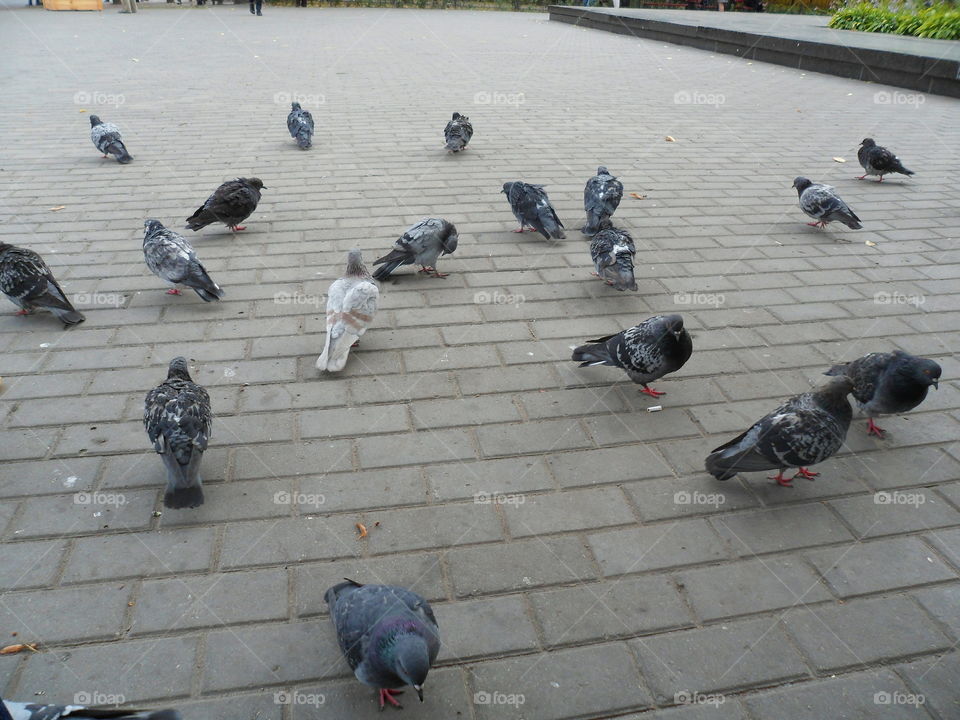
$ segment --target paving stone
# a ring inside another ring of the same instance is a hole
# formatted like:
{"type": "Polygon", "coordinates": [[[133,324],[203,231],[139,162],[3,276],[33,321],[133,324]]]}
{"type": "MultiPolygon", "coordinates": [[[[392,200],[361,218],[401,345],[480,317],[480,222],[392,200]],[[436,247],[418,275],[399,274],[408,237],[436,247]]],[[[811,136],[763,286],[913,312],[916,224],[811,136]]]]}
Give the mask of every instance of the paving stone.
{"type": "Polygon", "coordinates": [[[903,537],[811,551],[804,553],[833,591],[841,597],[846,597],[946,580],[957,580],[957,573],[949,568],[915,537],[903,537]]]}
{"type": "Polygon", "coordinates": [[[427,497],[421,473],[414,467],[386,470],[360,471],[349,473],[327,474],[319,478],[304,478],[299,481],[295,496],[291,498],[301,514],[338,512],[353,510],[360,511],[384,507],[395,507],[404,505],[423,504],[427,497]]]}
{"type": "Polygon", "coordinates": [[[649,706],[651,702],[649,694],[640,683],[629,652],[623,644],[614,643],[559,651],[544,655],[527,656],[474,665],[469,669],[474,690],[474,707],[478,718],[500,718],[522,712],[522,717],[532,720],[542,720],[574,717],[596,713],[610,714],[618,710],[638,709],[649,706]],[[603,666],[606,670],[596,678],[587,679],[582,668],[603,666]],[[505,703],[511,699],[518,700],[523,695],[523,702],[511,705],[505,703]]]}
{"type": "Polygon", "coordinates": [[[28,495],[56,494],[72,490],[78,492],[88,492],[93,488],[101,461],[97,458],[71,458],[69,460],[50,462],[46,461],[37,461],[6,464],[4,482],[0,492],[1,497],[14,497],[28,495]]]}
{"type": "Polygon", "coordinates": [[[361,466],[367,468],[417,464],[432,462],[474,459],[476,454],[469,432],[465,430],[429,430],[411,435],[379,436],[374,438],[362,437],[356,440],[361,466]]]}
{"type": "Polygon", "coordinates": [[[702,476],[690,478],[658,478],[623,485],[645,521],[659,520],[734,511],[757,507],[758,503],[753,494],[737,481],[728,481],[721,486],[711,477],[702,476]]]}
{"type": "MultiPolygon", "coordinates": [[[[931,660],[921,660],[897,667],[898,672],[905,677],[912,688],[915,701],[922,695],[923,699],[922,707],[939,720],[946,720],[957,715],[960,710],[960,703],[955,690],[960,679],[960,658],[956,652],[946,653],[931,660]]],[[[904,700],[911,699],[904,696],[904,700]]]]}
{"type": "Polygon", "coordinates": [[[844,604],[794,609],[784,615],[783,622],[793,635],[799,645],[820,671],[870,663],[895,657],[929,653],[949,648],[952,643],[940,632],[910,598],[903,596],[861,599],[844,604]],[[883,633],[877,633],[871,629],[883,626],[883,633]]]}
{"type": "Polygon", "coordinates": [[[0,568],[0,588],[4,591],[28,589],[52,584],[57,574],[67,544],[61,541],[34,541],[36,542],[10,543],[4,545],[3,553],[5,562],[0,568]]]}
{"type": "Polygon", "coordinates": [[[433,606],[441,630],[443,643],[437,662],[453,660],[459,662],[467,659],[494,656],[525,650],[536,649],[538,645],[537,636],[522,598],[516,595],[506,597],[453,603],[433,606]]]}
{"type": "Polygon", "coordinates": [[[43,496],[25,501],[14,532],[18,538],[70,535],[83,533],[102,532],[106,530],[141,530],[147,528],[151,521],[151,514],[156,503],[157,493],[142,491],[98,491],[91,493],[80,492],[68,495],[43,496]]]}
{"type": "Polygon", "coordinates": [[[554,488],[554,482],[543,461],[533,457],[493,459],[464,463],[452,463],[427,467],[425,471],[432,495],[437,500],[449,500],[483,496],[511,495],[554,488]]]}
{"type": "Polygon", "coordinates": [[[588,540],[605,577],[721,560],[727,557],[719,540],[703,519],[668,522],[637,528],[611,531],[589,535],[588,540]]]}
{"type": "Polygon", "coordinates": [[[431,548],[446,548],[459,545],[498,540],[502,538],[502,530],[495,506],[491,503],[486,504],[470,503],[466,504],[381,511],[367,514],[369,518],[374,519],[381,524],[371,531],[367,539],[369,549],[373,554],[431,548]]]}
{"type": "Polygon", "coordinates": [[[749,512],[715,518],[711,520],[717,531],[727,542],[732,550],[739,555],[746,556],[800,548],[813,545],[835,543],[852,539],[852,535],[823,504],[805,504],[756,512],[749,512]]]}
{"type": "Polygon", "coordinates": [[[960,636],[960,585],[953,584],[916,590],[913,594],[933,617],[950,631],[955,637],[960,636]]]}
{"type": "Polygon", "coordinates": [[[225,532],[220,562],[223,569],[359,556],[360,547],[355,538],[354,518],[345,516],[330,518],[302,518],[230,523],[225,532]]]}
{"type": "Polygon", "coordinates": [[[611,483],[653,477],[660,477],[673,474],[671,469],[651,446],[593,449],[584,451],[559,453],[549,456],[548,462],[562,487],[575,487],[607,482],[611,483]],[[602,468],[603,475],[597,476],[597,468],[602,468]]]}
{"type": "Polygon", "coordinates": [[[862,496],[833,500],[829,503],[855,530],[857,537],[864,538],[911,532],[960,524],[960,514],[947,503],[926,489],[880,491],[869,496],[862,496]]]}
{"type": "Polygon", "coordinates": [[[123,617],[130,591],[121,584],[114,584],[94,588],[53,589],[4,593],[0,615],[5,631],[34,639],[46,645],[56,645],[64,642],[112,638],[120,634],[123,617]],[[63,608],[71,608],[69,613],[64,612],[63,608]]]}
{"type": "Polygon", "coordinates": [[[672,702],[676,693],[713,693],[736,688],[765,685],[806,676],[808,672],[806,665],[775,620],[764,618],[635,639],[630,643],[638,659],[643,675],[648,681],[658,704],[672,702]]]}
{"type": "Polygon", "coordinates": [[[625,501],[623,493],[618,488],[591,488],[586,490],[530,495],[508,496],[502,499],[503,513],[513,537],[539,536],[555,532],[590,529],[632,523],[637,520],[625,501]]]}

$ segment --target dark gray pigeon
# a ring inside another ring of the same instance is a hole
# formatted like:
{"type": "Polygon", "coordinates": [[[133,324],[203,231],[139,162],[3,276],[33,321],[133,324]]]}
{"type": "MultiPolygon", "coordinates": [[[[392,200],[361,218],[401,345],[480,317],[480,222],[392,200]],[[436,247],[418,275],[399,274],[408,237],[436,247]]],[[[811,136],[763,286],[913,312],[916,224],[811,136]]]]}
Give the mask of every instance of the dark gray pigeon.
{"type": "Polygon", "coordinates": [[[596,275],[619,291],[638,289],[634,275],[633,259],[636,253],[634,242],[627,231],[613,227],[609,219],[605,219],[600,222],[600,228],[593,238],[590,246],[591,254],[596,270],[596,275]]]}
{"type": "Polygon", "coordinates": [[[239,178],[221,184],[206,201],[187,221],[187,228],[196,231],[217,221],[227,225],[233,232],[247,229],[239,224],[253,213],[260,201],[262,189],[267,189],[259,178],[253,178],[239,178]]]}
{"type": "Polygon", "coordinates": [[[207,391],[192,381],[186,359],[177,356],[170,362],[167,379],[148,393],[145,400],[144,426],[156,452],[160,454],[167,471],[167,485],[164,497],[164,506],[171,509],[192,508],[203,504],[202,480],[199,474],[200,464],[211,433],[213,416],[207,391]]]}
{"type": "Polygon", "coordinates": [[[602,220],[610,218],[616,210],[622,198],[623,192],[623,184],[609,173],[606,167],[600,166],[597,171],[597,175],[587,181],[584,191],[584,205],[587,221],[582,230],[584,234],[592,236],[601,229],[600,224],[602,220]]]}
{"type": "Polygon", "coordinates": [[[110,718],[116,720],[181,720],[181,714],[175,710],[169,709],[153,711],[130,709],[102,708],[93,708],[76,705],[42,705],[31,702],[15,702],[3,699],[0,703],[0,720],[6,720],[3,709],[9,714],[9,720],[96,720],[110,718]]]}
{"type": "Polygon", "coordinates": [[[706,459],[706,470],[722,482],[742,472],[778,470],[778,475],[770,477],[783,487],[791,487],[791,480],[797,477],[812,479],[820,474],[808,471],[805,467],[822,462],[837,452],[843,444],[852,418],[852,409],[846,397],[852,391],[853,383],[849,378],[839,377],[812,391],[793,397],[761,419],[739,436],[715,449],[706,459]],[[783,473],[788,466],[798,468],[798,473],[791,478],[785,477],[783,473]]]}
{"type": "Polygon", "coordinates": [[[816,227],[825,228],[829,222],[838,221],[853,229],[863,228],[860,220],[841,198],[836,193],[833,187],[825,184],[815,183],[804,177],[796,177],[792,186],[798,190],[799,204],[804,213],[818,221],[806,224],[816,227]]]}
{"type": "Polygon", "coordinates": [[[448,275],[437,272],[435,265],[439,256],[454,253],[458,244],[458,235],[456,227],[445,219],[426,218],[413,225],[395,242],[393,250],[388,254],[374,261],[373,266],[382,265],[374,272],[373,277],[378,280],[385,280],[400,266],[414,264],[422,266],[419,272],[426,273],[433,277],[442,278],[448,275]]]}
{"type": "Polygon", "coordinates": [[[472,137],[473,129],[468,117],[462,115],[458,112],[454,112],[451,119],[447,124],[444,131],[446,146],[447,151],[454,153],[465,150],[467,145],[472,137]]]}
{"type": "Polygon", "coordinates": [[[36,252],[4,243],[0,243],[0,289],[10,300],[22,309],[15,314],[22,315],[29,314],[38,308],[48,310],[68,326],[83,322],[85,317],[72,306],[46,264],[36,252]]]}
{"type": "Polygon", "coordinates": [[[363,683],[378,689],[380,709],[388,702],[397,707],[402,707],[393,696],[399,694],[398,688],[411,684],[422,703],[424,682],[440,648],[439,628],[429,603],[419,595],[402,587],[383,585],[364,585],[348,579],[326,590],[325,597],[336,632],[339,646],[357,679],[363,683]]]}
{"type": "Polygon", "coordinates": [[[853,381],[853,396],[861,409],[868,417],[868,433],[882,438],[884,431],[874,423],[873,418],[885,414],[897,414],[906,412],[918,406],[925,398],[931,385],[937,389],[942,370],[938,363],[932,360],[912,355],[901,350],[890,353],[871,353],[848,363],[834,366],[824,374],[831,376],[846,376],[853,381]]]}
{"type": "Polygon", "coordinates": [[[288,116],[287,121],[287,126],[290,134],[296,141],[299,147],[304,150],[309,149],[312,145],[312,137],[314,133],[314,121],[312,115],[309,111],[303,110],[299,102],[293,102],[291,111],[288,116]]]}
{"type": "Polygon", "coordinates": [[[580,367],[603,365],[623,368],[632,381],[642,385],[642,392],[656,398],[666,394],[648,387],[649,383],[682,368],[692,354],[692,341],[684,326],[682,316],[678,314],[663,316],[654,316],[633,327],[614,335],[591,340],[587,344],[574,349],[572,359],[581,363],[580,367]]]}
{"type": "Polygon", "coordinates": [[[193,289],[206,303],[223,298],[224,292],[210,277],[204,267],[199,261],[190,243],[181,235],[165,227],[157,220],[149,219],[144,222],[145,227],[143,246],[144,257],[148,267],[156,276],[174,285],[167,293],[177,295],[181,294],[176,285],[183,285],[193,289]]]}
{"type": "Polygon", "coordinates": [[[91,115],[89,119],[91,124],[91,139],[104,158],[113,155],[120,164],[128,164],[133,158],[128,152],[123,142],[119,128],[114,123],[103,123],[97,115],[91,115]]]}
{"type": "Polygon", "coordinates": [[[517,181],[504,183],[501,193],[506,194],[512,210],[521,227],[513,232],[523,233],[525,226],[530,226],[531,231],[538,231],[546,238],[564,239],[563,225],[559,219],[544,190],[542,185],[533,185],[517,181]]]}
{"type": "Polygon", "coordinates": [[[873,176],[878,175],[881,183],[885,174],[897,173],[912,176],[914,172],[904,167],[898,157],[886,148],[877,145],[872,138],[866,138],[862,140],[861,146],[858,150],[858,160],[866,173],[856,178],[862,180],[868,175],[873,176]]]}

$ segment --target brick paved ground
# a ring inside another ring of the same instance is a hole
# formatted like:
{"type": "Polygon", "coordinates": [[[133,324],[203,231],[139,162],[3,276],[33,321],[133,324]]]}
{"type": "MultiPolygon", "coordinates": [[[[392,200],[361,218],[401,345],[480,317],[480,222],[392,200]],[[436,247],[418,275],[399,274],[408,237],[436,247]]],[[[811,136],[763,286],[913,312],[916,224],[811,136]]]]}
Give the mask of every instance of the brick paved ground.
{"type": "Polygon", "coordinates": [[[0,632],[7,641],[40,640],[43,652],[0,657],[0,688],[8,698],[72,701],[76,693],[123,695],[129,703],[174,704],[189,720],[375,717],[373,693],[355,682],[336,651],[321,592],[340,577],[408,584],[434,601],[445,645],[422,704],[408,702],[404,717],[451,718],[956,718],[960,624],[960,366],[951,353],[960,338],[957,101],[873,94],[886,88],[555,24],[535,15],[268,7],[258,20],[240,6],[97,14],[3,11],[0,28],[5,50],[1,238],[41,251],[88,318],[69,332],[48,316],[0,318],[3,388],[0,632]],[[938,358],[944,380],[918,412],[887,419],[888,441],[869,439],[858,419],[842,455],[820,466],[822,478],[785,490],[756,474],[719,485],[701,471],[705,453],[840,360],[895,347],[938,358]],[[448,217],[460,228],[460,249],[442,264],[447,280],[416,278],[407,269],[383,287],[381,312],[342,375],[318,378],[313,363],[323,344],[322,295],[355,243],[372,259],[411,222],[427,214],[448,217]],[[218,415],[204,466],[208,501],[201,509],[161,513],[163,472],[140,427],[143,397],[175,354],[187,354],[218,415]],[[216,227],[192,236],[199,254],[228,295],[219,305],[169,296],[141,262],[142,220],[152,216],[176,227],[223,179],[258,174],[269,188],[247,231],[236,238],[216,227]],[[684,313],[697,350],[685,369],[665,381],[661,413],[614,369],[577,369],[567,358],[573,344],[676,309],[684,313]],[[617,294],[589,276],[587,245],[578,233],[583,183],[602,162],[645,199],[625,198],[616,219],[637,238],[639,293],[617,294]],[[517,178],[546,184],[569,233],[559,245],[516,234],[499,185],[517,178]],[[790,183],[798,173],[833,183],[864,220],[865,230],[818,232],[805,226],[790,183]],[[894,147],[918,176],[879,184],[853,181],[856,145],[867,134],[894,147]],[[290,93],[318,95],[316,148],[296,151],[283,125],[290,93]],[[98,158],[83,109],[120,124],[136,161],[127,167],[98,158]],[[477,134],[466,155],[445,156],[440,132],[453,109],[471,115],[477,134]],[[323,706],[274,704],[283,689],[324,696],[323,706]],[[683,692],[724,695],[725,704],[682,707],[683,692]],[[675,104],[676,93],[722,95],[721,105],[675,104]],[[474,703],[475,693],[524,696],[520,706],[474,703]],[[477,492],[514,494],[523,504],[475,504],[477,492]],[[83,504],[75,494],[95,492],[125,504],[83,504]],[[877,504],[876,491],[896,492],[897,503],[877,504]],[[280,491],[298,494],[299,504],[274,501],[280,491]]]}

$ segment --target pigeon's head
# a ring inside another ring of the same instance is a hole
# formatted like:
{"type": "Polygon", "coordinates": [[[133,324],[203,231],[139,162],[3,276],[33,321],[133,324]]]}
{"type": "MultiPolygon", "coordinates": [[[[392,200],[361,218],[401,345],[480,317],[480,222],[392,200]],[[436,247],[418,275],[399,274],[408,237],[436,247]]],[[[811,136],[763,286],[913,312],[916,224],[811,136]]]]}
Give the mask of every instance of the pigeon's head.
{"type": "Polygon", "coordinates": [[[677,314],[663,316],[663,323],[665,328],[674,338],[679,339],[685,331],[682,315],[677,314]]]}
{"type": "Polygon", "coordinates": [[[91,126],[92,127],[99,125],[102,121],[100,119],[97,115],[91,115],[89,118],[91,126]]]}
{"type": "Polygon", "coordinates": [[[240,178],[241,181],[245,183],[258,190],[267,189],[263,183],[261,179],[254,177],[250,178],[240,178]]]}
{"type": "Polygon", "coordinates": [[[459,239],[458,232],[455,226],[448,221],[443,220],[443,232],[441,238],[441,242],[442,254],[452,254],[457,248],[459,239]]]}
{"type": "Polygon", "coordinates": [[[917,358],[905,355],[897,370],[897,374],[902,376],[906,379],[919,384],[925,387],[932,385],[937,389],[939,384],[939,379],[942,373],[942,369],[938,363],[932,360],[925,358],[917,358]]]}
{"type": "Polygon", "coordinates": [[[513,182],[508,182],[503,184],[502,188],[501,193],[508,194],[508,196],[512,188],[515,183],[513,182]]]}
{"type": "Polygon", "coordinates": [[[597,175],[606,175],[610,174],[606,166],[599,166],[597,170],[597,175]]]}
{"type": "Polygon", "coordinates": [[[363,262],[361,250],[358,248],[353,248],[348,254],[346,272],[346,276],[362,276],[360,277],[370,276],[363,262]]]}
{"type": "Polygon", "coordinates": [[[423,702],[423,687],[430,669],[430,663],[429,650],[425,638],[412,630],[398,636],[395,642],[393,656],[392,670],[404,683],[414,688],[421,702],[423,702]]]}
{"type": "Polygon", "coordinates": [[[186,380],[191,380],[187,361],[183,356],[179,356],[170,361],[168,373],[168,379],[174,377],[186,380]]]}
{"type": "Polygon", "coordinates": [[[291,110],[293,111],[297,111],[302,109],[300,103],[298,102],[292,102],[291,106],[291,110]]]}
{"type": "Polygon", "coordinates": [[[614,227],[612,222],[610,218],[604,217],[598,224],[599,229],[602,230],[612,229],[614,227]]]}
{"type": "Polygon", "coordinates": [[[864,138],[861,143],[861,146],[868,148],[876,146],[874,139],[870,138],[864,138]]]}
{"type": "Polygon", "coordinates": [[[794,179],[792,186],[798,190],[798,193],[802,193],[802,192],[813,184],[807,177],[799,176],[794,179]]]}
{"type": "Polygon", "coordinates": [[[144,221],[145,236],[151,235],[157,231],[164,229],[163,225],[160,221],[153,219],[148,219],[144,221]]]}
{"type": "Polygon", "coordinates": [[[452,116],[452,120],[457,120],[463,117],[459,112],[453,112],[452,116]]]}

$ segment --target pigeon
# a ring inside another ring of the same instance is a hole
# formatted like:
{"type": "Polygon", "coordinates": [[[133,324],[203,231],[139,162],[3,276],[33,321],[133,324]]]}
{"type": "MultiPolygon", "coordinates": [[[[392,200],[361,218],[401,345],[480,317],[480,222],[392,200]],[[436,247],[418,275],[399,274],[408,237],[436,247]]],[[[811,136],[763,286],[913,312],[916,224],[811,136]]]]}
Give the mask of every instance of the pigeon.
{"type": "Polygon", "coordinates": [[[639,289],[635,281],[633,259],[636,251],[633,239],[627,231],[613,227],[609,219],[600,220],[600,228],[593,237],[590,247],[591,254],[596,270],[596,275],[619,291],[639,289]]]}
{"type": "Polygon", "coordinates": [[[296,141],[299,147],[304,150],[309,149],[312,145],[312,138],[314,131],[314,121],[312,115],[309,111],[303,110],[299,102],[293,102],[287,120],[287,126],[290,134],[296,141]]]}
{"type": "Polygon", "coordinates": [[[860,229],[862,226],[859,218],[835,192],[835,188],[826,184],[814,183],[804,177],[796,177],[792,186],[798,190],[799,204],[803,212],[818,221],[807,225],[823,228],[830,222],[838,220],[852,229],[860,229]]]}
{"type": "Polygon", "coordinates": [[[177,295],[181,294],[176,285],[180,284],[191,288],[206,302],[216,301],[223,297],[224,292],[210,277],[204,267],[198,260],[194,250],[185,237],[165,227],[157,220],[149,219],[144,222],[143,252],[147,266],[156,276],[174,285],[167,293],[177,295]]]}
{"type": "Polygon", "coordinates": [[[84,315],[76,310],[67,298],[48,267],[36,252],[4,243],[0,243],[0,289],[10,300],[21,308],[16,314],[21,315],[29,314],[37,308],[48,310],[67,325],[74,325],[84,321],[84,315]]]}
{"type": "Polygon", "coordinates": [[[852,393],[860,408],[868,417],[868,433],[882,438],[885,432],[874,423],[873,418],[879,415],[903,413],[915,408],[924,400],[931,385],[937,388],[942,371],[939,364],[930,359],[914,356],[901,350],[890,353],[871,353],[848,363],[836,365],[827,371],[824,375],[849,377],[853,383],[852,393]]]}
{"type": "Polygon", "coordinates": [[[597,233],[600,229],[600,222],[611,217],[616,210],[622,198],[623,192],[623,184],[609,173],[606,167],[600,166],[597,171],[597,175],[587,181],[584,191],[584,205],[587,221],[582,230],[583,234],[591,236],[597,233]]]}
{"type": "Polygon", "coordinates": [[[90,115],[91,139],[104,158],[113,155],[120,164],[128,164],[133,158],[126,149],[119,129],[114,123],[103,123],[97,115],[90,115]]]}
{"type": "Polygon", "coordinates": [[[638,325],[616,334],[596,339],[574,349],[572,359],[581,363],[580,367],[602,365],[619,367],[625,370],[632,381],[642,385],[641,392],[656,398],[666,394],[648,387],[649,383],[682,368],[692,354],[692,341],[684,326],[681,314],[651,317],[638,325]]]}
{"type": "Polygon", "coordinates": [[[144,426],[156,452],[161,455],[167,471],[167,485],[164,497],[164,506],[171,509],[192,508],[203,504],[202,480],[199,474],[200,463],[211,433],[213,416],[207,391],[192,381],[186,359],[177,356],[170,362],[167,379],[148,393],[145,400],[144,426]]]}
{"type": "Polygon", "coordinates": [[[884,174],[897,173],[912,176],[914,172],[904,167],[898,157],[886,148],[877,145],[872,138],[864,138],[858,151],[858,160],[865,171],[864,175],[855,178],[862,180],[868,175],[879,175],[878,182],[882,182],[884,174]]]}
{"type": "Polygon", "coordinates": [[[564,239],[563,225],[557,215],[541,185],[533,185],[518,181],[504,183],[501,193],[506,194],[512,210],[521,227],[513,232],[523,233],[525,226],[530,226],[531,231],[538,231],[546,238],[564,239]]]}
{"type": "Polygon", "coordinates": [[[402,693],[397,689],[411,684],[423,703],[423,685],[440,649],[439,628],[430,605],[423,597],[405,588],[387,585],[365,585],[349,579],[326,590],[325,597],[336,632],[339,646],[359,682],[378,689],[380,709],[388,702],[397,707],[402,707],[394,696],[402,693]]]}
{"type": "Polygon", "coordinates": [[[820,474],[809,471],[805,467],[822,462],[838,451],[844,442],[852,417],[852,409],[846,397],[853,389],[853,382],[848,377],[838,377],[811,391],[791,398],[758,421],[742,434],[712,451],[705,461],[706,470],[722,482],[741,472],[778,469],[778,475],[769,477],[783,487],[792,487],[791,480],[799,476],[811,480],[820,474]],[[784,470],[789,467],[799,468],[792,478],[783,476],[784,470]]]}
{"type": "Polygon", "coordinates": [[[216,222],[222,222],[233,231],[246,230],[238,224],[251,215],[256,208],[261,197],[261,189],[267,189],[259,178],[238,178],[222,184],[186,222],[188,229],[196,231],[216,222]]]}
{"type": "Polygon", "coordinates": [[[456,153],[465,150],[467,145],[472,137],[473,129],[468,117],[462,115],[458,112],[454,112],[451,119],[446,126],[444,132],[447,150],[452,153],[456,153]]]}
{"type": "Polygon", "coordinates": [[[110,718],[117,720],[181,720],[181,715],[178,711],[170,709],[154,711],[131,709],[105,708],[91,708],[78,705],[42,705],[30,702],[15,702],[7,700],[0,700],[0,720],[6,720],[5,709],[11,720],[96,720],[110,718]]]}
{"type": "Polygon", "coordinates": [[[435,267],[439,255],[453,254],[458,244],[458,234],[455,226],[446,220],[435,218],[426,218],[407,229],[401,237],[395,242],[393,250],[388,254],[374,261],[374,265],[382,265],[373,274],[374,278],[381,281],[387,279],[395,269],[403,265],[416,264],[421,266],[420,272],[428,273],[433,277],[441,278],[448,276],[438,272],[435,267]]]}
{"type": "Polygon", "coordinates": [[[379,290],[363,263],[360,249],[354,249],[349,252],[345,276],[336,280],[329,288],[326,310],[326,335],[325,346],[315,365],[320,371],[335,372],[344,369],[351,347],[359,344],[359,339],[373,319],[378,307],[379,290]]]}

